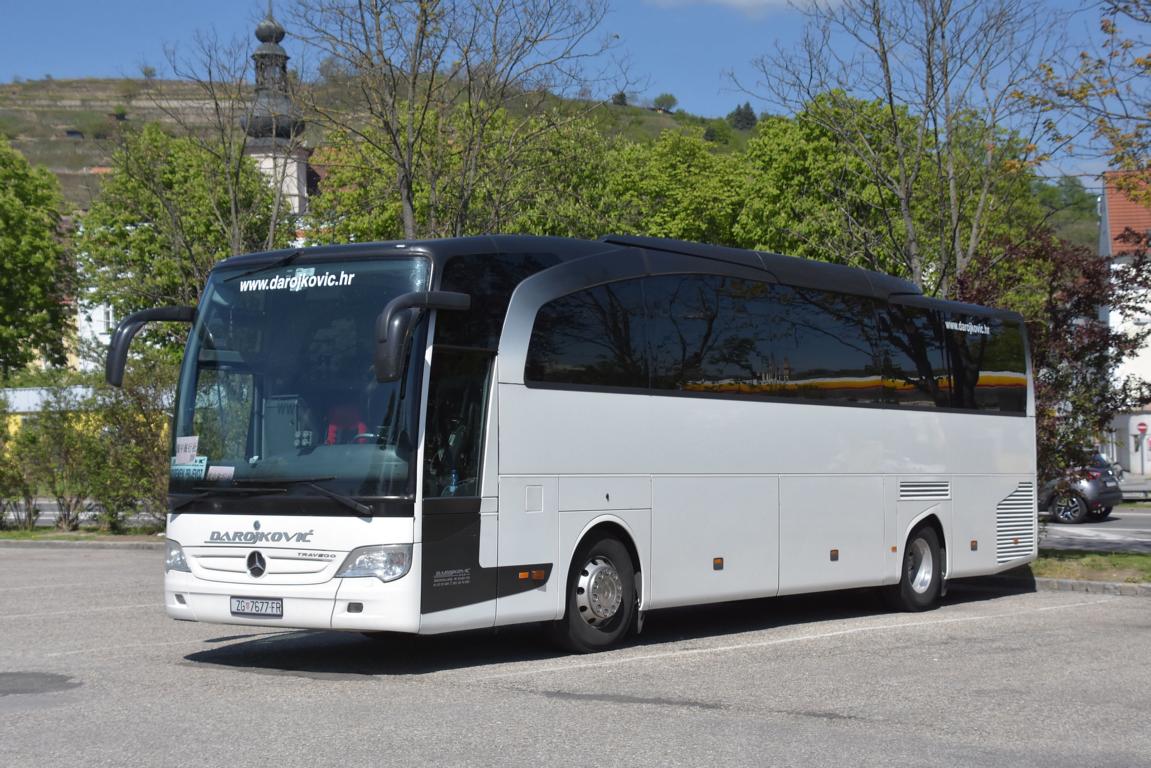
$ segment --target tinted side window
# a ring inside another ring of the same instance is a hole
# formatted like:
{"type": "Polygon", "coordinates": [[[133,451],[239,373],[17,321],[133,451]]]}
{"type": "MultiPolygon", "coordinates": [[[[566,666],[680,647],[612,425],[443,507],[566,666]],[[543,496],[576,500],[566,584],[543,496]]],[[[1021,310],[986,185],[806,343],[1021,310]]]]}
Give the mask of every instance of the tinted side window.
{"type": "Polygon", "coordinates": [[[468,293],[472,299],[471,308],[465,312],[441,312],[437,320],[436,343],[490,349],[496,349],[511,295],[517,285],[526,278],[560,262],[553,254],[481,254],[454,257],[447,262],[441,282],[441,290],[468,293]]]}
{"type": "Polygon", "coordinates": [[[871,300],[858,297],[709,275],[680,275],[649,278],[644,284],[649,307],[649,331],[653,389],[729,393],[850,402],[879,402],[882,398],[878,337],[871,300]]]}
{"type": "Polygon", "coordinates": [[[1026,412],[1026,359],[1022,329],[1017,322],[975,315],[946,314],[944,319],[946,343],[952,375],[952,406],[958,408],[1020,413],[1026,412]]]}
{"type": "Polygon", "coordinates": [[[942,319],[938,312],[919,307],[891,304],[879,312],[879,321],[884,351],[884,373],[886,402],[913,407],[950,407],[949,381],[944,348],[942,319]]]}
{"type": "Polygon", "coordinates": [[[629,280],[600,286],[561,297],[543,306],[537,315],[530,340],[525,372],[525,381],[607,387],[647,389],[648,373],[645,351],[643,295],[640,280],[629,280]]]}

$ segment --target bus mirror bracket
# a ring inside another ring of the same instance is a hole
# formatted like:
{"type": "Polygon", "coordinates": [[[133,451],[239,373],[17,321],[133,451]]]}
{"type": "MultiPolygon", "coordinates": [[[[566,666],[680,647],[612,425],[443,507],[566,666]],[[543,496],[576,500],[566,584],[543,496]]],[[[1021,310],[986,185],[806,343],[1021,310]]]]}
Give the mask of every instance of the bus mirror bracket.
{"type": "Polygon", "coordinates": [[[377,319],[374,364],[377,381],[384,383],[398,380],[402,374],[406,348],[413,328],[423,310],[467,311],[471,306],[471,298],[468,294],[444,291],[413,292],[400,295],[390,300],[377,319]]]}
{"type": "Polygon", "coordinates": [[[143,310],[133,313],[121,320],[112,336],[105,362],[105,379],[109,385],[119,388],[122,384],[128,350],[132,340],[142,327],[151,321],[168,321],[192,323],[196,315],[196,308],[192,306],[171,306],[143,310]]]}

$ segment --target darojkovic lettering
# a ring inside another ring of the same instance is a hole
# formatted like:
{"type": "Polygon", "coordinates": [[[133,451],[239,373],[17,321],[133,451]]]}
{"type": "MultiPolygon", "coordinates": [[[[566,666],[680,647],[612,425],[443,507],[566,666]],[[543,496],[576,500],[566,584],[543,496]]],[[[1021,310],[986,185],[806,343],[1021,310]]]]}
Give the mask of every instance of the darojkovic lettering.
{"type": "Polygon", "coordinates": [[[242,543],[246,544],[291,542],[304,543],[309,543],[315,529],[304,532],[268,531],[211,531],[209,539],[204,543],[242,543]]]}

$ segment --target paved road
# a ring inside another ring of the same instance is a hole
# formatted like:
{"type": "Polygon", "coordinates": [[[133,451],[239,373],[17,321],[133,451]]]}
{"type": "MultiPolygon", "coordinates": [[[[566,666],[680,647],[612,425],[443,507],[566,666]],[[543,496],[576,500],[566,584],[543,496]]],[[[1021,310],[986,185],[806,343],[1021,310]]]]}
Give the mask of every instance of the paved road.
{"type": "Polygon", "coordinates": [[[465,765],[488,766],[828,766],[1146,766],[1151,764],[1151,732],[1143,721],[1151,708],[1151,600],[1054,592],[1012,593],[957,587],[940,610],[919,615],[882,613],[871,593],[857,592],[654,613],[640,642],[617,651],[585,657],[556,655],[530,629],[384,641],[326,632],[286,632],[171,622],[160,612],[158,551],[0,549],[0,760],[6,768],[64,766],[465,765]]]}
{"type": "Polygon", "coordinates": [[[1041,529],[1040,546],[1066,550],[1114,551],[1118,552],[1151,553],[1151,506],[1141,505],[1137,507],[1117,507],[1108,519],[1101,521],[1088,521],[1082,524],[1068,525],[1048,523],[1041,529]]]}

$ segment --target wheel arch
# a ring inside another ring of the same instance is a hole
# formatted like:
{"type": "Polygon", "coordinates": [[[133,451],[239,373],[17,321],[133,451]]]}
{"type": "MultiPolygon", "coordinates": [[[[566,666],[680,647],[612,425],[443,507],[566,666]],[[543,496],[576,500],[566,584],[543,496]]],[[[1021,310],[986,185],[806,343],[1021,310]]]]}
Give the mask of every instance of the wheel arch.
{"type": "Polygon", "coordinates": [[[943,581],[946,583],[948,573],[950,573],[950,551],[943,523],[938,514],[938,507],[932,507],[911,520],[906,529],[901,544],[901,553],[905,551],[909,540],[916,531],[925,526],[933,528],[937,536],[942,554],[943,568],[943,581]]]}
{"type": "Polygon", "coordinates": [[[640,555],[636,535],[627,522],[617,516],[607,514],[596,517],[589,521],[575,538],[567,552],[563,564],[563,584],[567,583],[568,571],[576,553],[584,543],[594,536],[609,535],[619,540],[626,549],[632,561],[638,583],[641,609],[646,605],[647,581],[643,576],[644,570],[644,562],[640,555]]]}

